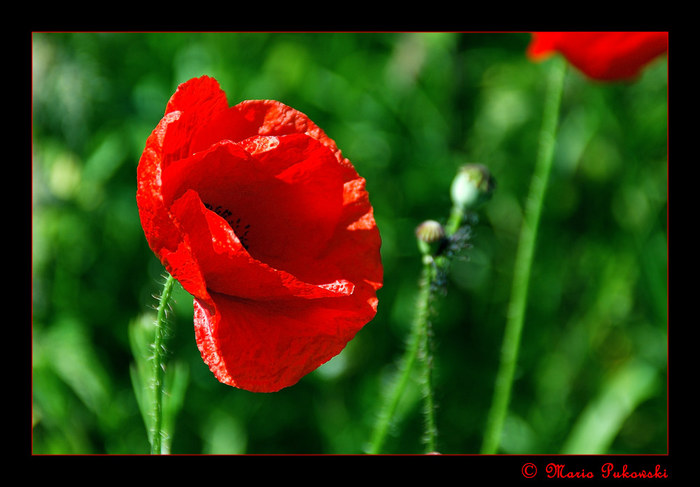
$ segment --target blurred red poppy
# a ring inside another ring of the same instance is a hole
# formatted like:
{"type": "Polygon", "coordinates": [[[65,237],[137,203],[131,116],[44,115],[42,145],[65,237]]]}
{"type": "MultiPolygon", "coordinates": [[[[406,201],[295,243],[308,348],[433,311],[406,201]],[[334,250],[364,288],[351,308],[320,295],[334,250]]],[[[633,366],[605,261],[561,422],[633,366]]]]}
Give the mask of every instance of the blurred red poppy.
{"type": "Polygon", "coordinates": [[[303,113],[271,99],[246,101],[230,108],[217,80],[204,76],[181,84],[168,103],[165,114],[148,139],[137,170],[137,201],[142,224],[148,243],[168,271],[194,298],[195,337],[203,359],[221,383],[256,392],[272,392],[296,383],[302,377],[339,353],[363,326],[375,316],[378,302],[375,292],[382,286],[383,272],[380,256],[380,237],[364,182],[348,159],[344,158],[334,142],[303,113]]]}
{"type": "Polygon", "coordinates": [[[636,77],[644,66],[668,50],[668,34],[664,32],[534,32],[527,52],[531,59],[539,60],[558,52],[565,56],[570,63],[591,78],[606,81],[630,79],[636,77]]]}

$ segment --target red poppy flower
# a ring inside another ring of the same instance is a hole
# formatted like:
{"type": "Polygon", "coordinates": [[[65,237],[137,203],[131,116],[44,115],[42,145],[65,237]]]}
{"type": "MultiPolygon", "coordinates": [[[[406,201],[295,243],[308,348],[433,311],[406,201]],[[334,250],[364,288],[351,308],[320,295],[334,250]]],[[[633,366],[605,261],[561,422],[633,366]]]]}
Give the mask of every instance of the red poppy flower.
{"type": "Polygon", "coordinates": [[[381,287],[383,274],[380,256],[380,238],[364,181],[330,138],[304,114],[274,100],[252,100],[230,107],[216,79],[204,76],[181,84],[168,103],[164,116],[147,140],[137,171],[137,200],[141,222],[150,247],[168,270],[194,298],[195,337],[203,359],[221,382],[255,392],[272,392],[291,385],[341,351],[357,332],[377,314],[377,290],[381,287]]]}
{"type": "Polygon", "coordinates": [[[534,32],[527,53],[533,60],[539,60],[557,52],[565,56],[570,63],[591,78],[605,81],[631,79],[638,75],[642,68],[658,56],[666,52],[668,44],[668,36],[666,32],[534,32]]]}

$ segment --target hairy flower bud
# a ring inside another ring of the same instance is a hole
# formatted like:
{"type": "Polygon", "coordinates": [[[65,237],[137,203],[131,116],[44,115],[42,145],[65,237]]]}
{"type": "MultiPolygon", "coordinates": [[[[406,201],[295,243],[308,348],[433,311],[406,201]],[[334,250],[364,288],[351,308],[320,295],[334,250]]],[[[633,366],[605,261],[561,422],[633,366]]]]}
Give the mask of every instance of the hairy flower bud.
{"type": "Polygon", "coordinates": [[[432,220],[426,220],[417,227],[415,231],[418,243],[418,246],[422,254],[427,255],[438,255],[444,248],[447,243],[446,233],[444,228],[439,222],[432,220]]]}

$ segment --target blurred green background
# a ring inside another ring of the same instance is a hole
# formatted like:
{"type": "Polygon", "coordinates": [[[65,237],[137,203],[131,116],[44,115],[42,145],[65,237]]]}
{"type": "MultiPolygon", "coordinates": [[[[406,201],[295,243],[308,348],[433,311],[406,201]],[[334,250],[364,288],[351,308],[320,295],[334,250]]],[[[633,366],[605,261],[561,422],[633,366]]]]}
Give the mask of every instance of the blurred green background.
{"type": "MultiPolygon", "coordinates": [[[[152,321],[164,271],[144,239],[135,205],[136,167],[146,140],[179,83],[206,73],[218,79],[231,105],[246,99],[275,98],[305,113],[328,133],[366,179],[382,238],[385,275],[378,314],[337,357],[290,388],[271,394],[254,394],[219,384],[200,358],[194,339],[191,297],[177,285],[170,323],[170,370],[177,370],[184,393],[174,425],[172,453],[362,453],[370,436],[384,386],[393,371],[409,332],[421,263],[412,231],[424,219],[446,220],[450,207],[449,186],[458,166],[469,161],[487,164],[499,182],[493,199],[482,209],[470,249],[453,264],[449,287],[434,325],[438,450],[443,453],[478,453],[493,392],[521,217],[536,154],[547,63],[534,64],[525,57],[529,34],[437,33],[33,33],[33,371],[33,453],[148,453],[148,440],[129,372],[138,362],[130,344],[152,321]]],[[[593,83],[572,69],[567,75],[555,161],[536,251],[528,309],[509,415],[503,433],[501,453],[667,453],[667,211],[667,64],[661,57],[633,83],[593,83]]],[[[385,448],[388,453],[421,453],[422,416],[417,383],[411,383],[385,448]]]]}

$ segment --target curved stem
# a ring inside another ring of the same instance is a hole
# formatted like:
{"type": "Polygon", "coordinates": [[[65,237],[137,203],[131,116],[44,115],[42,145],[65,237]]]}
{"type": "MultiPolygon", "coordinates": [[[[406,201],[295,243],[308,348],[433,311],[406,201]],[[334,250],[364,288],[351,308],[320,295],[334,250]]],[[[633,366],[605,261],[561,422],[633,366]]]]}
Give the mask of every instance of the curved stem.
{"type": "Polygon", "coordinates": [[[485,454],[495,454],[499,446],[503,425],[508,408],[525,315],[530,275],[541,212],[552,165],[559,114],[559,110],[566,69],[565,61],[559,57],[552,60],[549,82],[544,106],[543,123],[539,140],[539,150],[526,204],[515,263],[511,294],[501,353],[500,365],[495,384],[492,404],[489,414],[481,452],[485,454]]]}
{"type": "MultiPolygon", "coordinates": [[[[432,368],[433,364],[431,351],[430,336],[431,307],[435,293],[441,289],[441,281],[449,266],[449,257],[445,255],[432,256],[429,250],[423,250],[423,264],[418,297],[416,303],[416,312],[407,349],[401,359],[396,380],[392,382],[390,393],[385,396],[367,452],[373,454],[380,453],[390,424],[398,406],[399,401],[405,389],[417,358],[420,358],[422,367],[420,371],[421,390],[424,402],[426,454],[436,451],[437,433],[432,378],[432,368]]],[[[445,236],[448,240],[459,230],[465,218],[464,210],[454,207],[450,216],[445,236]]]]}
{"type": "Polygon", "coordinates": [[[379,415],[368,449],[368,453],[373,454],[379,453],[383,446],[388,430],[408,381],[417,358],[422,355],[424,367],[421,372],[423,382],[422,391],[427,401],[425,409],[427,425],[426,438],[428,451],[434,451],[436,437],[432,407],[432,394],[428,358],[425,354],[429,353],[428,336],[428,324],[430,312],[430,304],[434,287],[434,272],[432,259],[424,259],[421,282],[416,305],[416,315],[412,329],[408,347],[401,359],[399,366],[398,378],[393,382],[391,391],[386,397],[379,415]]]}
{"type": "Polygon", "coordinates": [[[390,425],[396,411],[399,401],[408,382],[421,345],[421,327],[420,323],[423,316],[427,316],[430,287],[426,274],[426,267],[424,266],[417,304],[418,314],[412,328],[408,346],[399,364],[397,380],[393,381],[391,392],[386,397],[378,417],[368,450],[369,454],[376,454],[381,451],[390,425]]]}
{"type": "Polygon", "coordinates": [[[163,419],[162,408],[165,367],[165,355],[166,355],[164,343],[166,335],[166,311],[175,279],[170,275],[168,275],[162,292],[157,310],[157,316],[155,330],[155,336],[153,346],[153,391],[154,395],[152,415],[153,413],[153,428],[151,440],[151,454],[162,454],[162,427],[163,419]]]}

